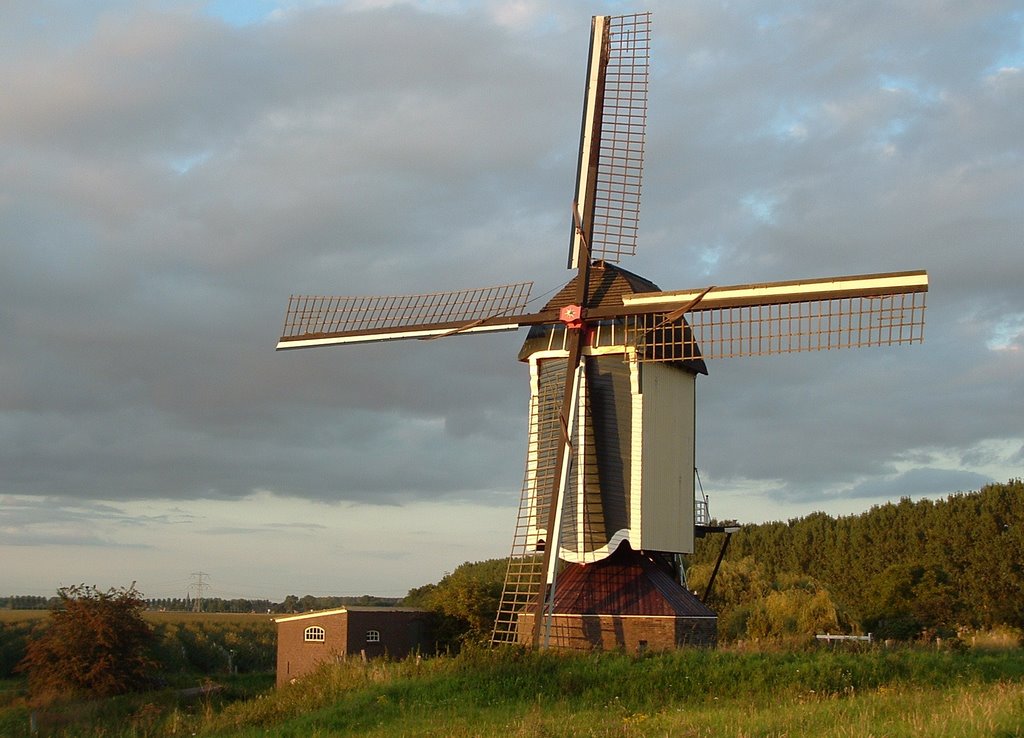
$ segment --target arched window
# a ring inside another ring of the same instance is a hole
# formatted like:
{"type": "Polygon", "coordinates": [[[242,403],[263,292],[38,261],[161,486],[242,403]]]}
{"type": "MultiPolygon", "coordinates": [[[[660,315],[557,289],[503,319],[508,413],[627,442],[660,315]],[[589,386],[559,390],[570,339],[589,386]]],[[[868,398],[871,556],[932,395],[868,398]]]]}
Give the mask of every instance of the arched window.
{"type": "Polygon", "coordinates": [[[366,643],[376,643],[380,642],[380,632],[377,630],[368,630],[366,634],[366,643]]]}
{"type": "Polygon", "coordinates": [[[304,630],[304,640],[307,642],[325,642],[325,632],[323,628],[318,626],[310,626],[304,630]]]}

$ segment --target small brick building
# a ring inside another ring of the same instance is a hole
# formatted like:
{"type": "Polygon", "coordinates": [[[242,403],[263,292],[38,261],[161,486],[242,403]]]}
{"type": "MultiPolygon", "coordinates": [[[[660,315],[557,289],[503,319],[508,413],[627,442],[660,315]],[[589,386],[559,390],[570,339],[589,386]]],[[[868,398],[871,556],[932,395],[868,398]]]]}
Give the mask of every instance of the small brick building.
{"type": "MultiPolygon", "coordinates": [[[[593,564],[570,564],[560,573],[557,580],[548,642],[551,647],[579,650],[624,650],[628,652],[661,651],[690,646],[714,646],[717,639],[717,616],[695,596],[680,585],[655,557],[632,549],[625,542],[608,558],[593,564]]],[[[532,612],[521,612],[518,617],[517,640],[521,643],[531,643],[534,616],[532,612]]]]}
{"type": "Polygon", "coordinates": [[[409,608],[348,606],[336,609],[306,613],[275,618],[277,626],[277,685],[280,686],[315,669],[321,663],[342,659],[350,655],[369,658],[385,656],[402,658],[416,651],[432,649],[431,614],[427,611],[409,608]]]}

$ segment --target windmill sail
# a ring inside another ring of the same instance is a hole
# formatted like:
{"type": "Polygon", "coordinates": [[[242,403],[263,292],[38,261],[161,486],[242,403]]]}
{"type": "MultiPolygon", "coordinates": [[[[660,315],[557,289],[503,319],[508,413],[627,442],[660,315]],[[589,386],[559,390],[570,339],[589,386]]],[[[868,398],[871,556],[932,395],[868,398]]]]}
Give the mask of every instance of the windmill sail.
{"type": "Polygon", "coordinates": [[[702,358],[708,359],[921,343],[923,339],[928,278],[926,272],[916,271],[714,288],[703,291],[685,291],[623,296],[624,309],[646,311],[626,319],[641,361],[674,361],[699,351],[702,358]],[[688,325],[683,329],[670,309],[683,305],[688,325]],[[670,308],[664,312],[654,312],[660,308],[670,308]]]}
{"type": "Polygon", "coordinates": [[[347,297],[313,296],[292,296],[289,300],[284,327],[277,349],[307,348],[317,346],[431,337],[460,332],[479,332],[516,329],[521,325],[518,321],[528,302],[533,282],[521,282],[491,287],[413,295],[347,297]]]}
{"type": "Polygon", "coordinates": [[[568,268],[580,268],[581,238],[589,237],[590,254],[594,258],[615,262],[636,252],[646,126],[651,28],[650,13],[595,17],[593,24],[575,198],[582,229],[573,226],[568,268]]]}

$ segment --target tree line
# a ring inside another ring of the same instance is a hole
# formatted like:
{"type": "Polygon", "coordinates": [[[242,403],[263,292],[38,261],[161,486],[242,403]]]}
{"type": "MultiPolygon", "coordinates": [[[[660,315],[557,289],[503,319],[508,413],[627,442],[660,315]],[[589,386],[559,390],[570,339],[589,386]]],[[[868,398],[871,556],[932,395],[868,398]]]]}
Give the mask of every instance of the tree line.
{"type": "Polygon", "coordinates": [[[60,598],[55,596],[49,597],[30,595],[0,596],[0,609],[15,610],[48,610],[60,604],[60,598]]]}
{"type": "MultiPolygon", "coordinates": [[[[887,637],[913,637],[921,633],[1004,626],[1024,628],[1024,508],[1024,482],[1019,479],[989,485],[976,492],[952,494],[943,499],[912,501],[908,498],[873,507],[864,514],[834,517],[821,512],[783,522],[744,526],[734,536],[714,587],[712,603],[720,613],[720,634],[739,637],[770,631],[771,609],[779,620],[774,630],[797,630],[793,619],[807,608],[785,606],[816,595],[820,621],[813,626],[856,629],[887,637]]],[[[690,586],[701,592],[721,547],[721,536],[700,539],[690,562],[690,586]]]]}
{"type": "Polygon", "coordinates": [[[210,613],[249,613],[258,612],[280,614],[302,613],[316,610],[333,609],[348,606],[393,606],[400,602],[401,598],[378,597],[369,595],[349,596],[321,596],[305,595],[301,597],[289,594],[280,602],[275,602],[268,599],[250,599],[244,598],[226,599],[215,597],[204,598],[200,601],[189,598],[151,598],[146,600],[147,609],[167,611],[190,611],[197,610],[210,613]]]}
{"type": "Polygon", "coordinates": [[[197,610],[210,613],[259,613],[288,614],[338,608],[348,606],[375,606],[380,607],[393,606],[400,602],[401,598],[378,597],[369,595],[349,596],[321,596],[305,595],[301,597],[289,594],[280,602],[275,602],[268,599],[250,599],[244,598],[226,599],[215,597],[204,598],[199,602],[190,598],[151,598],[146,600],[147,609],[166,611],[190,611],[197,610]]]}
{"type": "MultiPolygon", "coordinates": [[[[196,610],[211,613],[263,613],[286,614],[298,613],[349,606],[368,606],[385,607],[398,605],[403,598],[391,597],[378,597],[370,595],[348,596],[338,596],[288,595],[280,602],[264,599],[207,597],[198,602],[187,595],[185,597],[163,598],[148,598],[144,600],[146,609],[152,611],[189,612],[196,610]]],[[[62,600],[57,596],[16,595],[0,597],[0,609],[15,610],[51,610],[61,606],[62,600]]]]}
{"type": "Polygon", "coordinates": [[[256,599],[240,598],[228,599],[213,597],[194,600],[187,596],[183,598],[149,598],[145,600],[146,608],[152,611],[188,612],[196,610],[213,613],[237,613],[270,612],[279,605],[268,599],[256,599]]]}
{"type": "Polygon", "coordinates": [[[280,603],[272,604],[271,612],[286,614],[307,612],[317,610],[334,609],[349,606],[378,607],[389,607],[401,604],[402,598],[396,597],[381,597],[365,594],[357,596],[317,596],[307,595],[300,597],[289,595],[280,603]]]}

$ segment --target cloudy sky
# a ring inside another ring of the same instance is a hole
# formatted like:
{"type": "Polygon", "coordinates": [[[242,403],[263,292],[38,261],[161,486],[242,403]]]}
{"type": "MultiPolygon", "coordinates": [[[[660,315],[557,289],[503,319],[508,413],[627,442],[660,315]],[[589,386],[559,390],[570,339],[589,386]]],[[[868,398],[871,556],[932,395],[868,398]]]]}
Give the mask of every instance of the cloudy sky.
{"type": "Polygon", "coordinates": [[[213,596],[283,598],[287,593],[401,595],[466,561],[507,555],[523,471],[528,377],[515,358],[523,333],[275,353],[288,295],[425,292],[534,279],[536,296],[563,284],[590,15],[653,10],[652,82],[639,254],[623,265],[670,289],[925,268],[932,278],[924,345],[715,362],[698,382],[698,469],[714,515],[748,522],[795,517],[816,510],[848,515],[903,496],[941,496],[1022,475],[1024,448],[1024,18],[1019,2],[683,2],[656,0],[641,8],[614,2],[327,1],[6,0],[0,20],[0,593],[50,594],[62,584],[137,585],[148,597],[183,596],[200,570],[213,596]]]}

